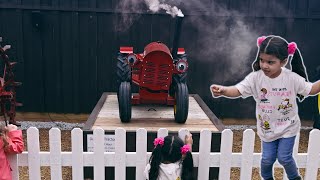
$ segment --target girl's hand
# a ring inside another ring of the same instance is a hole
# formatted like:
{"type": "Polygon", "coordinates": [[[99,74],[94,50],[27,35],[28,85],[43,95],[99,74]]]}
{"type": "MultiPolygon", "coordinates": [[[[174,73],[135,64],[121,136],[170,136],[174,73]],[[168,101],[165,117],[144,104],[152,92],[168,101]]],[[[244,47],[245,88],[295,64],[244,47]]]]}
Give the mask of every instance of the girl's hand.
{"type": "Polygon", "coordinates": [[[8,125],[6,126],[8,127],[6,127],[9,132],[15,130],[17,130],[18,129],[16,125],[10,124],[8,125]]]}
{"type": "Polygon", "coordinates": [[[192,146],[193,142],[192,135],[191,133],[185,136],[185,144],[188,144],[192,146]]]}
{"type": "Polygon", "coordinates": [[[211,89],[212,96],[217,97],[223,95],[224,95],[225,89],[225,87],[220,85],[219,85],[214,84],[210,86],[210,91],[211,89]]]}

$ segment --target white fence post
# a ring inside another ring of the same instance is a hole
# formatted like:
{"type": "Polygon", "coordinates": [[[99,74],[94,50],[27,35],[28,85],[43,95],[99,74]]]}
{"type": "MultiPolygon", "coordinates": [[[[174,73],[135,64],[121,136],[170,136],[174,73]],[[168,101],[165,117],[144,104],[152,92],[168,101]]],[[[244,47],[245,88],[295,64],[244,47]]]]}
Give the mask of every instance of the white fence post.
{"type": "Polygon", "coordinates": [[[126,133],[125,129],[121,128],[117,128],[115,131],[115,179],[120,180],[125,180],[126,178],[126,133]]]}
{"type": "Polygon", "coordinates": [[[105,152],[104,145],[104,130],[101,128],[97,128],[93,130],[94,144],[94,179],[97,180],[103,180],[105,179],[105,175],[104,150],[105,152]]]}
{"type": "Polygon", "coordinates": [[[137,130],[136,139],[136,155],[137,153],[136,160],[136,179],[145,179],[143,171],[144,172],[147,162],[147,133],[146,129],[142,128],[140,128],[137,130]]]}
{"type": "Polygon", "coordinates": [[[160,128],[157,132],[157,137],[163,137],[168,136],[168,130],[165,128],[160,128]]]}
{"type": "Polygon", "coordinates": [[[210,160],[211,144],[211,140],[212,136],[211,131],[207,129],[203,129],[200,133],[199,153],[199,161],[198,176],[198,180],[205,180],[209,179],[209,168],[210,160]]]}
{"type": "Polygon", "coordinates": [[[81,129],[77,128],[76,128],[71,131],[72,141],[71,139],[72,147],[72,179],[76,180],[80,180],[84,178],[83,157],[83,133],[81,129]]]}
{"type": "Polygon", "coordinates": [[[19,180],[19,170],[18,166],[19,168],[18,163],[18,155],[14,154],[15,155],[8,155],[8,159],[12,170],[12,179],[15,180],[19,180]]]}
{"type": "Polygon", "coordinates": [[[40,172],[40,157],[39,152],[40,154],[39,137],[39,131],[38,129],[34,127],[30,127],[27,131],[27,137],[28,155],[28,159],[29,175],[29,179],[35,180],[39,180],[41,179],[40,172]]]}
{"type": "Polygon", "coordinates": [[[230,129],[226,129],[222,131],[221,143],[221,147],[220,152],[221,152],[220,161],[219,176],[219,180],[230,179],[230,175],[232,155],[233,134],[233,133],[230,129]]]}
{"type": "Polygon", "coordinates": [[[61,131],[57,128],[53,128],[49,130],[49,134],[50,150],[50,165],[51,175],[51,179],[60,180],[62,180],[62,176],[61,157],[61,131]]]}
{"type": "Polygon", "coordinates": [[[179,130],[178,135],[181,140],[183,140],[184,143],[185,141],[186,134],[187,136],[189,134],[189,130],[185,128],[183,128],[179,130]]]}
{"type": "Polygon", "coordinates": [[[320,130],[316,129],[315,129],[311,131],[309,137],[307,161],[306,169],[305,180],[311,180],[316,179],[318,170],[319,163],[320,161],[319,157],[320,149],[319,143],[320,135],[320,130]]]}
{"type": "Polygon", "coordinates": [[[252,179],[252,175],[253,157],[254,147],[255,137],[255,133],[252,129],[248,129],[243,132],[242,150],[241,163],[241,165],[240,180],[245,180],[252,179]]]}

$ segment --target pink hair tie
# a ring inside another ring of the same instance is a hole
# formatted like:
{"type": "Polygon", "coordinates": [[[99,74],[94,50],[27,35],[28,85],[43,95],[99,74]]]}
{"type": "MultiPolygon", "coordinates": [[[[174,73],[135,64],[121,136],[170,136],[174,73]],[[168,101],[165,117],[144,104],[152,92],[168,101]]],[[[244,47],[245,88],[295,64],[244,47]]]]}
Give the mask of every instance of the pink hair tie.
{"type": "Polygon", "coordinates": [[[266,36],[262,36],[258,38],[257,41],[257,46],[260,47],[262,43],[266,38],[266,36]]]}
{"type": "Polygon", "coordinates": [[[288,43],[288,54],[289,56],[293,56],[297,48],[297,44],[294,42],[290,42],[292,43],[288,43]]]}
{"type": "Polygon", "coordinates": [[[180,148],[181,152],[181,154],[185,155],[186,153],[190,151],[191,148],[189,144],[185,145],[184,146],[180,148]]]}
{"type": "Polygon", "coordinates": [[[154,143],[153,141],[155,148],[158,144],[159,145],[162,147],[164,144],[164,138],[162,137],[158,137],[160,138],[155,138],[154,143]]]}

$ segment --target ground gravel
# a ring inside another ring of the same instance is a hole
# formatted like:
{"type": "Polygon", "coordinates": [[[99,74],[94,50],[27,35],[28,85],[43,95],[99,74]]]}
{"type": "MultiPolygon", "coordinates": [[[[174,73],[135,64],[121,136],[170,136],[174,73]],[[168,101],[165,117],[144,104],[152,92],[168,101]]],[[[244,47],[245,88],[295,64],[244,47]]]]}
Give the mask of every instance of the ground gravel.
{"type": "Polygon", "coordinates": [[[59,128],[61,130],[72,130],[74,128],[83,128],[84,124],[85,123],[76,123],[58,122],[42,122],[24,121],[19,121],[20,124],[21,122],[21,129],[24,130],[28,129],[30,127],[37,127],[38,129],[42,129],[59,128]]]}

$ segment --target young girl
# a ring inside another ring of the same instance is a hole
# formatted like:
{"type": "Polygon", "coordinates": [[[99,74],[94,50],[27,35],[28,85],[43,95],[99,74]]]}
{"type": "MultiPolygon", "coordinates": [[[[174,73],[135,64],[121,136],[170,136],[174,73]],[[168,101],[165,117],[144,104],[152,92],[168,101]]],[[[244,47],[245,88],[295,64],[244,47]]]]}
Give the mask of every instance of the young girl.
{"type": "Polygon", "coordinates": [[[178,136],[167,136],[164,138],[156,138],[154,141],[154,149],[150,158],[149,164],[146,167],[145,172],[144,172],[147,180],[193,180],[193,160],[191,152],[191,148],[193,143],[192,134],[186,136],[185,141],[186,145],[178,136]]]}
{"type": "Polygon", "coordinates": [[[8,154],[16,154],[21,153],[24,149],[24,145],[22,136],[22,132],[21,130],[17,130],[17,126],[10,124],[7,126],[1,126],[0,124],[0,180],[12,180],[12,177],[10,165],[8,160],[7,157],[8,154]]]}
{"type": "Polygon", "coordinates": [[[256,102],[257,132],[262,141],[261,175],[263,179],[273,179],[273,164],[277,158],[279,163],[283,166],[290,180],[297,180],[301,179],[294,160],[292,154],[295,138],[300,129],[300,119],[298,115],[298,108],[296,98],[297,96],[301,102],[305,96],[318,94],[320,90],[320,81],[313,83],[308,82],[306,70],[300,53],[295,43],[289,43],[281,37],[272,35],[267,37],[261,37],[257,39],[258,51],[256,59],[252,65],[253,71],[241,82],[234,86],[211,85],[210,90],[212,93],[213,97],[223,96],[228,97],[236,97],[240,96],[244,97],[253,96],[256,102]],[[285,65],[291,61],[291,70],[285,68],[285,65]],[[260,95],[263,91],[263,96],[260,95]]]}

